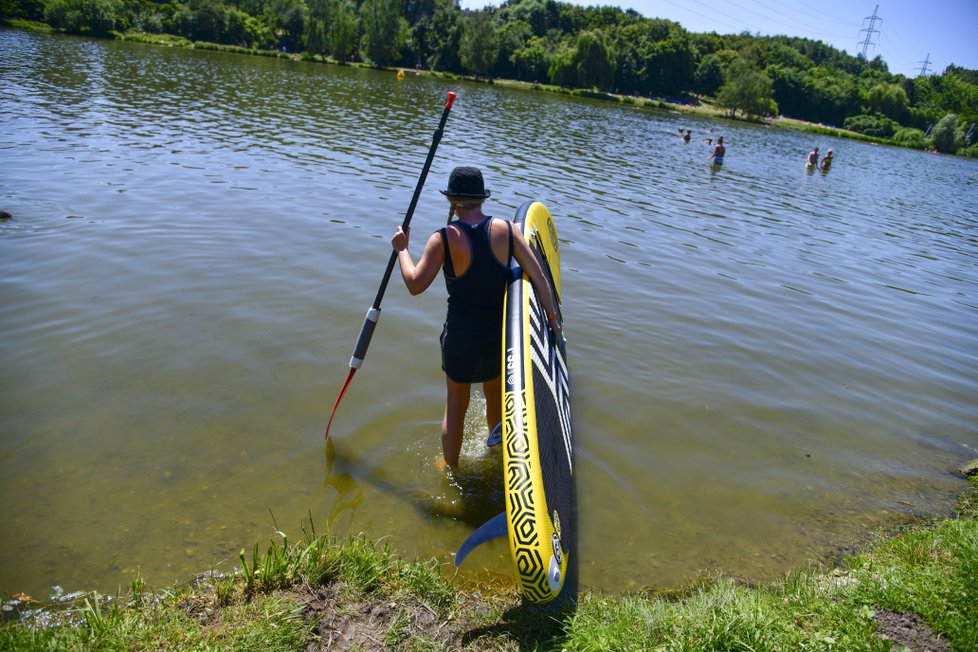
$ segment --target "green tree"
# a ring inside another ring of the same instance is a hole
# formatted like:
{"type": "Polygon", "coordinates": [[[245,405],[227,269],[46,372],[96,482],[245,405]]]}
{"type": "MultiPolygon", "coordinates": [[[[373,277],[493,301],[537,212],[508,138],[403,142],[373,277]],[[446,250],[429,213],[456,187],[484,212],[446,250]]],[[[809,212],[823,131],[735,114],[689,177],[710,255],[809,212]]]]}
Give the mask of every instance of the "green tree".
{"type": "Polygon", "coordinates": [[[799,117],[807,113],[810,109],[806,92],[803,74],[802,70],[778,65],[769,65],[764,71],[772,81],[774,93],[774,98],[778,105],[780,113],[793,117],[799,117]]]}
{"type": "Polygon", "coordinates": [[[266,49],[274,47],[275,43],[274,35],[268,27],[252,16],[239,9],[229,7],[226,17],[225,41],[239,46],[266,49]]]}
{"type": "Polygon", "coordinates": [[[551,63],[550,47],[548,41],[542,37],[532,36],[524,47],[516,51],[511,55],[513,63],[517,71],[517,78],[521,80],[537,82],[548,78],[548,73],[551,63]]]}
{"type": "Polygon", "coordinates": [[[859,115],[846,117],[843,124],[844,128],[853,131],[871,136],[883,138],[890,138],[895,132],[899,125],[888,118],[879,114],[867,115],[869,114],[861,114],[859,115]]]}
{"type": "Polygon", "coordinates": [[[695,69],[691,43],[686,32],[677,23],[669,26],[669,37],[649,44],[645,50],[645,82],[649,91],[655,94],[674,95],[681,95],[692,89],[695,69]]]}
{"type": "Polygon", "coordinates": [[[718,92],[716,99],[717,105],[730,111],[731,116],[735,117],[738,110],[749,116],[759,116],[778,113],[777,105],[773,98],[773,85],[771,79],[763,72],[752,66],[745,57],[739,57],[729,68],[727,72],[727,80],[718,92]]]}
{"type": "Polygon", "coordinates": [[[45,7],[44,18],[51,26],[75,34],[90,34],[96,36],[107,36],[116,26],[116,16],[121,12],[121,6],[117,0],[51,0],[45,7]]]}
{"type": "Polygon", "coordinates": [[[15,17],[19,14],[19,4],[18,0],[0,0],[0,20],[3,20],[15,17]]]}
{"type": "Polygon", "coordinates": [[[694,89],[699,92],[708,95],[714,95],[723,84],[723,66],[719,57],[712,53],[700,59],[694,74],[694,89]]]}
{"type": "Polygon", "coordinates": [[[188,13],[184,14],[184,34],[193,40],[200,41],[221,42],[225,32],[227,20],[227,7],[216,0],[191,0],[188,13]]]}
{"type": "Polygon", "coordinates": [[[463,19],[463,30],[459,46],[459,54],[463,67],[469,72],[477,76],[489,74],[494,67],[498,53],[497,38],[491,15],[488,11],[477,11],[463,19]]]}
{"type": "Polygon", "coordinates": [[[897,129],[892,138],[903,145],[909,147],[916,149],[925,149],[927,145],[925,138],[924,132],[919,129],[909,128],[897,129]]]}
{"type": "Polygon", "coordinates": [[[854,76],[846,71],[827,66],[816,66],[802,73],[803,87],[807,102],[794,117],[811,121],[832,124],[842,124],[847,115],[858,114],[858,94],[854,76]]]}
{"type": "Polygon", "coordinates": [[[533,35],[532,28],[526,23],[522,21],[509,21],[501,24],[496,31],[497,36],[498,52],[495,69],[495,76],[503,78],[522,79],[514,59],[514,53],[522,49],[533,35]]]}
{"type": "Polygon", "coordinates": [[[306,51],[313,54],[325,55],[327,51],[327,6],[328,0],[308,0],[307,4],[309,11],[306,21],[304,38],[306,51]]]}
{"type": "Polygon", "coordinates": [[[606,90],[610,89],[614,80],[615,70],[615,64],[614,55],[602,33],[595,31],[584,31],[578,36],[576,49],[573,59],[574,70],[577,85],[587,88],[594,88],[600,90],[606,90]]]}
{"type": "Polygon", "coordinates": [[[306,22],[309,12],[305,0],[271,0],[265,4],[265,15],[278,39],[280,45],[289,51],[295,52],[304,50],[305,45],[303,41],[306,31],[306,22]]]}
{"type": "Polygon", "coordinates": [[[897,122],[902,122],[906,119],[909,109],[909,100],[902,86],[889,83],[877,83],[863,97],[866,107],[870,111],[877,112],[897,122]]]}
{"type": "Polygon", "coordinates": [[[363,36],[361,43],[361,54],[374,64],[382,66],[391,64],[397,58],[406,39],[406,22],[401,16],[401,0],[364,0],[359,12],[363,36]]]}
{"type": "Polygon", "coordinates": [[[327,26],[325,37],[326,41],[326,52],[339,62],[347,61],[354,51],[358,24],[355,7],[352,0],[329,0],[327,4],[326,22],[327,26]]]}
{"type": "Polygon", "coordinates": [[[954,154],[963,143],[959,142],[957,126],[957,116],[954,114],[947,114],[933,127],[930,136],[933,146],[938,152],[954,154]]]}
{"type": "Polygon", "coordinates": [[[461,70],[461,64],[459,56],[459,44],[462,33],[461,12],[455,0],[435,0],[430,20],[431,28],[425,34],[424,50],[426,58],[422,61],[427,67],[437,70],[461,70]]]}
{"type": "Polygon", "coordinates": [[[682,94],[692,89],[695,68],[694,54],[689,36],[681,26],[671,21],[642,19],[630,22],[623,27],[613,30],[616,36],[615,47],[615,58],[618,63],[617,78],[619,87],[625,92],[635,92],[654,95],[667,94],[682,94]]]}
{"type": "Polygon", "coordinates": [[[574,65],[574,59],[576,55],[576,49],[567,38],[561,40],[553,50],[550,57],[550,64],[547,75],[550,83],[557,85],[570,87],[576,85],[576,69],[574,65]]]}
{"type": "Polygon", "coordinates": [[[556,26],[557,12],[556,3],[552,0],[522,0],[522,1],[506,3],[500,10],[500,20],[504,22],[519,21],[530,25],[534,35],[541,37],[545,36],[550,29],[556,26]]]}

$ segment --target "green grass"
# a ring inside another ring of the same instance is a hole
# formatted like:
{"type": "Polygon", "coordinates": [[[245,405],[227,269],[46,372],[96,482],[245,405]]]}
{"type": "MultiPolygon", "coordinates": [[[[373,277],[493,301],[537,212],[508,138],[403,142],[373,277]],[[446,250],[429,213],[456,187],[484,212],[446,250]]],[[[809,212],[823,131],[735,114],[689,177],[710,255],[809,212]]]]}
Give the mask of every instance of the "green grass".
{"type": "Polygon", "coordinates": [[[548,650],[574,652],[605,650],[729,651],[786,650],[890,650],[891,642],[881,637],[878,614],[914,615],[931,628],[922,635],[941,636],[955,650],[978,650],[978,477],[951,517],[916,524],[876,542],[867,551],[841,560],[833,569],[801,569],[768,586],[752,586],[719,574],[673,592],[614,595],[586,591],[561,611],[522,604],[512,582],[471,587],[444,576],[436,560],[407,563],[396,558],[390,548],[358,535],[342,541],[317,535],[310,524],[299,543],[279,532],[263,551],[261,545],[241,553],[241,568],[232,575],[205,573],[189,584],[156,593],[147,592],[141,577],[134,579],[127,594],[109,597],[90,593],[43,609],[15,600],[4,603],[21,616],[0,626],[0,650],[254,650],[262,652],[303,649],[316,638],[324,648],[330,637],[346,637],[350,649],[433,650],[548,650]]]}

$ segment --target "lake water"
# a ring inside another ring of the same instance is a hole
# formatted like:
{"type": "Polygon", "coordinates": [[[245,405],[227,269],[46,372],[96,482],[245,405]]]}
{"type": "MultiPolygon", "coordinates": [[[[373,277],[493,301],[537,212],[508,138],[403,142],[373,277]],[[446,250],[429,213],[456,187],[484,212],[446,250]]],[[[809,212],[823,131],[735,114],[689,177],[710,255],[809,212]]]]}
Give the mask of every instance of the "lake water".
{"type": "MultiPolygon", "coordinates": [[[[0,46],[0,207],[14,216],[0,223],[0,550],[0,592],[46,596],[53,586],[114,591],[140,574],[158,589],[208,569],[231,570],[240,551],[311,519],[317,531],[385,538],[403,558],[438,558],[450,572],[451,553],[479,523],[501,510],[499,450],[487,451],[476,400],[459,475],[445,484],[435,470],[444,388],[437,347],[446,296],[441,282],[412,299],[394,274],[370,351],[332,423],[336,456],[324,450],[323,429],[390,252],[389,237],[404,215],[449,89],[459,94],[413,221],[415,252],[448,215],[442,189],[454,164],[478,165],[493,192],[486,211],[507,218],[528,198],[545,202],[556,218],[562,243],[565,329],[571,366],[580,520],[580,584],[613,592],[676,586],[716,569],[761,582],[864,543],[878,530],[916,516],[945,513],[966,483],[952,471],[978,451],[978,162],[550,94],[324,65],[1,30],[0,46]],[[813,145],[835,150],[830,172],[805,174],[803,160],[813,145]],[[723,135],[728,148],[723,169],[709,168],[707,138],[723,135]],[[692,143],[684,145],[677,129],[692,128],[692,143]]],[[[504,541],[472,554],[462,577],[512,573],[504,541]]]]}

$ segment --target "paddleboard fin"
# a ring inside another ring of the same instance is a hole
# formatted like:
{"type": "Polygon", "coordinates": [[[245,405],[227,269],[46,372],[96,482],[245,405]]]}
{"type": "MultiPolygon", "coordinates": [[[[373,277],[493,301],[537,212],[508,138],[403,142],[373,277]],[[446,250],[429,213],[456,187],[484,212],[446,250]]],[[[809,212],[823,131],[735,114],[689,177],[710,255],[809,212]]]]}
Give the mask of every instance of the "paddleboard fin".
{"type": "Polygon", "coordinates": [[[455,554],[455,567],[458,568],[469,554],[480,545],[495,538],[504,537],[508,535],[506,513],[502,512],[485,523],[468,537],[455,554]]]}
{"type": "Polygon", "coordinates": [[[502,422],[499,422],[493,429],[488,438],[486,442],[487,447],[491,447],[500,444],[502,441],[502,422]]]}

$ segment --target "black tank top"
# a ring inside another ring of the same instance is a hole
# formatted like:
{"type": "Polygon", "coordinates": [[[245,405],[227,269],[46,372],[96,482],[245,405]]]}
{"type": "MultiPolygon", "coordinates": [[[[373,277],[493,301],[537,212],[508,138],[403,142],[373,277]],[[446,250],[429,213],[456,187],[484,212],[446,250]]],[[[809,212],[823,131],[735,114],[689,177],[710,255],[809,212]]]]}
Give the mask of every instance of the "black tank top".
{"type": "MultiPolygon", "coordinates": [[[[466,322],[472,324],[485,320],[490,323],[501,322],[503,302],[509,271],[508,266],[500,263],[493,253],[491,245],[490,228],[493,218],[489,217],[474,226],[461,222],[454,222],[466,235],[470,244],[471,260],[467,270],[459,276],[455,276],[447,234],[447,227],[441,229],[445,259],[443,271],[448,292],[448,324],[466,322]]],[[[507,222],[509,229],[509,243],[508,260],[512,258],[513,247],[512,224],[507,222]]]]}

